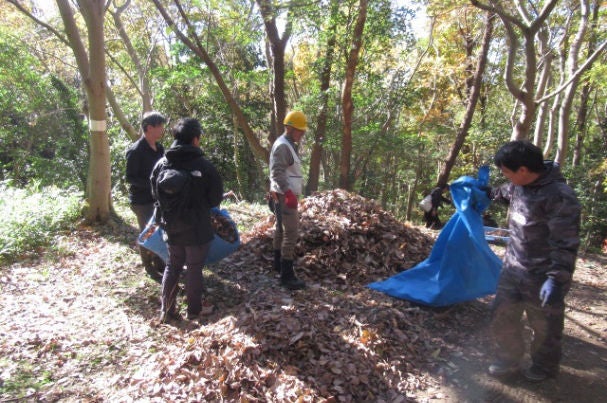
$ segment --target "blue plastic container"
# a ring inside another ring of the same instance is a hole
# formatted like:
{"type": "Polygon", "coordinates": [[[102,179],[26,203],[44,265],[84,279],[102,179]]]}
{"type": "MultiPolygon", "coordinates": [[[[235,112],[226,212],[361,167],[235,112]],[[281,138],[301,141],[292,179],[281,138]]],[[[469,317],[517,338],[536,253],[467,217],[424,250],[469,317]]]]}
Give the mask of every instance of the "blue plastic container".
{"type": "MultiPolygon", "coordinates": [[[[219,261],[230,255],[237,250],[240,245],[240,239],[237,227],[228,212],[224,209],[212,208],[210,214],[220,214],[227,218],[233,227],[236,235],[236,240],[231,243],[223,239],[216,235],[211,243],[205,264],[211,264],[219,261]]],[[[168,262],[168,248],[166,243],[163,238],[164,232],[154,221],[154,217],[152,217],[144,229],[138,237],[138,244],[156,254],[166,263],[168,262]],[[153,231],[151,235],[145,237],[151,231],[153,231]]]]}

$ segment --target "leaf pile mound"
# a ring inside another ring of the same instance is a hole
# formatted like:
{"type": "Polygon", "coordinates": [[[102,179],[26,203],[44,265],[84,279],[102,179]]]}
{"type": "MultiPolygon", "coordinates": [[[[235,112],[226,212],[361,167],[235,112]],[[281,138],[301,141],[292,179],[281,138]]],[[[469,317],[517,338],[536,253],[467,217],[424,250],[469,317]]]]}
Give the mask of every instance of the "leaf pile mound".
{"type": "MultiPolygon", "coordinates": [[[[297,267],[313,280],[346,285],[363,284],[389,276],[411,267],[427,257],[433,244],[433,239],[416,228],[402,223],[380,207],[375,201],[339,189],[315,194],[303,200],[299,206],[300,214],[299,239],[296,248],[298,257],[297,267]]],[[[257,255],[272,256],[272,239],[274,228],[274,219],[270,216],[248,234],[243,235],[244,242],[248,244],[247,251],[257,255]]]]}
{"type": "MultiPolygon", "coordinates": [[[[184,325],[160,327],[167,335],[166,345],[143,365],[128,389],[129,395],[151,396],[165,399],[207,401],[217,400],[264,401],[406,401],[431,382],[419,367],[431,357],[429,338],[423,325],[429,314],[405,301],[395,300],[365,288],[369,282],[383,278],[426,257],[431,247],[432,239],[417,229],[403,224],[384,211],[374,202],[341,190],[317,193],[301,202],[300,209],[300,237],[297,247],[297,273],[309,284],[307,289],[291,293],[280,287],[278,277],[271,269],[273,217],[268,214],[251,232],[241,234],[242,248],[206,275],[207,299],[217,309],[203,320],[202,326],[193,330],[184,325]]],[[[237,212],[231,215],[238,221],[237,212]]]]}

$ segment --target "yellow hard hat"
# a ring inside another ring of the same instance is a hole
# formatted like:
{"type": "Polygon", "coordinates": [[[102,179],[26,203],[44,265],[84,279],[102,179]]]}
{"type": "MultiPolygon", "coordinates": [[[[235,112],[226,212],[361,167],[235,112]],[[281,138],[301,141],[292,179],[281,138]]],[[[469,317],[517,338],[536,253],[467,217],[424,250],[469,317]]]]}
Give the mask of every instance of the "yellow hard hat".
{"type": "Polygon", "coordinates": [[[307,119],[305,115],[300,111],[290,111],[286,116],[283,123],[286,125],[291,126],[299,130],[305,131],[308,129],[307,124],[307,119]]]}

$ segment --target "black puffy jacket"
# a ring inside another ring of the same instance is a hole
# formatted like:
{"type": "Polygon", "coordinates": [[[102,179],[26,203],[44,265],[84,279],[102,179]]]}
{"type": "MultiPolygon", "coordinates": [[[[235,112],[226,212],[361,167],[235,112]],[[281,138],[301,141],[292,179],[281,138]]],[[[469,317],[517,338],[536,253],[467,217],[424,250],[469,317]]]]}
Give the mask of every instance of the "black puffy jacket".
{"type": "Polygon", "coordinates": [[[157,198],[155,191],[159,173],[167,168],[182,169],[192,172],[192,196],[196,208],[186,213],[191,215],[192,225],[191,229],[177,233],[167,233],[167,243],[174,245],[201,245],[211,241],[214,236],[210,216],[210,208],[219,206],[223,196],[223,185],[222,180],[213,164],[203,157],[202,149],[191,145],[182,145],[174,142],[166,152],[165,157],[158,161],[153,170],[150,180],[154,197],[157,198]]]}
{"type": "Polygon", "coordinates": [[[546,170],[533,182],[524,186],[517,186],[509,182],[494,190],[493,197],[496,201],[502,200],[509,203],[509,217],[510,241],[507,246],[503,264],[503,270],[521,270],[540,276],[550,276],[562,283],[569,282],[575,268],[575,262],[579,245],[580,214],[581,208],[574,191],[567,184],[557,164],[547,160],[545,164],[546,170]]]}

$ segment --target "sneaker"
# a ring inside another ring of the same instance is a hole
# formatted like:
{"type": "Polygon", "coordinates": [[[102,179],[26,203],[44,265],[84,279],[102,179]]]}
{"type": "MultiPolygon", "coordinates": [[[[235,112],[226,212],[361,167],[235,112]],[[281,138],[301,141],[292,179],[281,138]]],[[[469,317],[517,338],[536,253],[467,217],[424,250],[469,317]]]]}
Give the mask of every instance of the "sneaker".
{"type": "Polygon", "coordinates": [[[496,377],[502,377],[512,375],[520,370],[519,364],[510,362],[497,361],[493,363],[489,366],[488,371],[489,375],[496,377]]]}
{"type": "Polygon", "coordinates": [[[173,312],[161,312],[159,319],[159,322],[162,324],[172,322],[179,322],[183,319],[181,315],[177,312],[175,311],[171,311],[173,312]]]}
{"type": "Polygon", "coordinates": [[[522,373],[525,379],[531,382],[541,382],[545,380],[550,377],[550,375],[536,365],[532,365],[532,366],[524,370],[522,373]]]}
{"type": "Polygon", "coordinates": [[[192,313],[188,313],[186,317],[188,321],[197,321],[200,317],[200,313],[195,313],[197,314],[192,313]]]}

